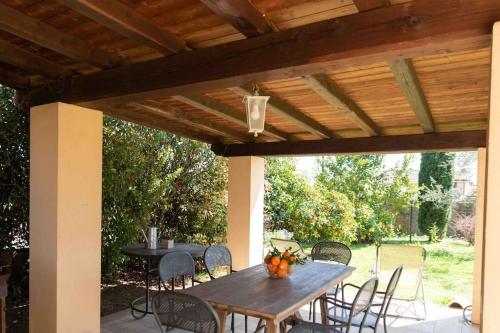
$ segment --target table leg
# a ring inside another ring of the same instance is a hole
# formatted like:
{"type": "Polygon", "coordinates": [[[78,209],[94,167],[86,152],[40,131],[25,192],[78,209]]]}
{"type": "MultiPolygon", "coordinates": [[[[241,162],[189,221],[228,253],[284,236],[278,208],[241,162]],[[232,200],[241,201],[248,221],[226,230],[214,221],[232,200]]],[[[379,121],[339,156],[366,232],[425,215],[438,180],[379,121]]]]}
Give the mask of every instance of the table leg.
{"type": "Polygon", "coordinates": [[[227,316],[227,311],[222,309],[216,309],[217,314],[218,314],[220,325],[220,333],[224,333],[226,324],[227,316]]]}
{"type": "Polygon", "coordinates": [[[147,257],[146,264],[146,289],[145,302],[146,300],[145,307],[145,311],[148,312],[149,310],[149,304],[150,296],[149,292],[150,286],[150,272],[151,260],[148,258],[147,257]]]}
{"type": "Polygon", "coordinates": [[[328,324],[327,314],[328,310],[327,308],[328,304],[326,300],[326,294],[325,294],[321,296],[319,302],[320,300],[321,318],[323,326],[328,324]]]}
{"type": "Polygon", "coordinates": [[[266,333],[280,333],[280,322],[273,319],[266,319],[266,333]]]}

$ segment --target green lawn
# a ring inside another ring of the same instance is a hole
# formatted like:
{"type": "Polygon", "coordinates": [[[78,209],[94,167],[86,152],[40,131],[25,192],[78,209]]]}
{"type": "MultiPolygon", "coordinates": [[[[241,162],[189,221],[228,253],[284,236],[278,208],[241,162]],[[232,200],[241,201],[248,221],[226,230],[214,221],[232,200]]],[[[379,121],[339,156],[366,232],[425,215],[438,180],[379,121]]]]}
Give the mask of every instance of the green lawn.
{"type": "MultiPolygon", "coordinates": [[[[426,242],[420,242],[427,251],[427,259],[425,265],[424,285],[427,300],[437,304],[441,304],[446,305],[457,296],[462,296],[470,300],[472,299],[473,264],[474,254],[474,247],[470,245],[465,241],[453,239],[446,239],[438,243],[430,244],[426,242]]],[[[351,247],[353,254],[351,263],[356,269],[349,281],[358,284],[363,282],[370,277],[372,267],[375,263],[376,253],[376,245],[354,245],[351,247]]],[[[408,241],[401,239],[394,239],[399,243],[408,244],[408,241]]],[[[305,250],[310,251],[310,248],[305,250]]]]}

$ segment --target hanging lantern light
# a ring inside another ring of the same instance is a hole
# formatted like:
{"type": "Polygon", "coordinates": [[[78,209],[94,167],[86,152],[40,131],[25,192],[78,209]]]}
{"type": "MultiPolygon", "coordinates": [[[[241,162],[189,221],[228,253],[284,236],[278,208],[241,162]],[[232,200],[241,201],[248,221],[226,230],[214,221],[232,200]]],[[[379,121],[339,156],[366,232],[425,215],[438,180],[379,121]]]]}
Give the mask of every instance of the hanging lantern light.
{"type": "Polygon", "coordinates": [[[250,96],[244,96],[243,103],[245,104],[247,117],[247,122],[250,133],[254,133],[254,136],[257,137],[258,133],[262,133],[264,129],[265,119],[265,114],[267,101],[269,100],[270,96],[259,96],[258,91],[257,85],[254,85],[254,95],[250,96]]]}

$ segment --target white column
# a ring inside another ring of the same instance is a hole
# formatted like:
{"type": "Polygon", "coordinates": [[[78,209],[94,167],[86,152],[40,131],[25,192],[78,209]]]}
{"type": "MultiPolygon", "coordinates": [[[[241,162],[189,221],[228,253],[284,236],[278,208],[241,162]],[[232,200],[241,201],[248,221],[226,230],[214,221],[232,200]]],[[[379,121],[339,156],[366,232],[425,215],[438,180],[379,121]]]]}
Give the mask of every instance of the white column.
{"type": "Polygon", "coordinates": [[[264,158],[249,156],[247,157],[229,157],[229,164],[228,215],[228,223],[227,234],[228,246],[231,251],[233,258],[233,265],[236,270],[242,269],[257,264],[262,263],[263,255],[263,220],[264,198],[264,158]]]}
{"type": "Polygon", "coordinates": [[[97,111],[61,103],[54,103],[31,108],[30,115],[30,312],[30,333],[94,333],[100,331],[100,279],[102,156],[102,113],[97,111]]]}
{"type": "Polygon", "coordinates": [[[476,216],[474,250],[474,267],[472,313],[472,322],[477,325],[480,325],[481,303],[482,275],[483,257],[484,208],[485,190],[486,164],[486,148],[479,148],[477,155],[477,187],[476,210],[476,216]]]}
{"type": "Polygon", "coordinates": [[[499,329],[500,291],[500,243],[499,239],[500,233],[500,124],[500,22],[496,22],[493,28],[492,52],[489,123],[486,172],[485,220],[483,242],[483,251],[484,255],[483,268],[482,312],[481,323],[481,331],[485,333],[497,333],[499,329]]]}

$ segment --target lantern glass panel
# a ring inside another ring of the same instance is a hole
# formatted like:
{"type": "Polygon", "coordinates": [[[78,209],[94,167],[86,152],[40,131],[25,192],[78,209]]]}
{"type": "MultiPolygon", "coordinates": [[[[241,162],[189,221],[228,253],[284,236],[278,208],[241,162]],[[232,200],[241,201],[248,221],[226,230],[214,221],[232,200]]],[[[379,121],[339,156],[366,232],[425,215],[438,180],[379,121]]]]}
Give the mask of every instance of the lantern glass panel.
{"type": "Polygon", "coordinates": [[[245,102],[247,117],[247,122],[250,133],[258,134],[256,133],[262,133],[264,129],[265,117],[266,106],[269,96],[245,96],[244,102],[245,102]]]}

